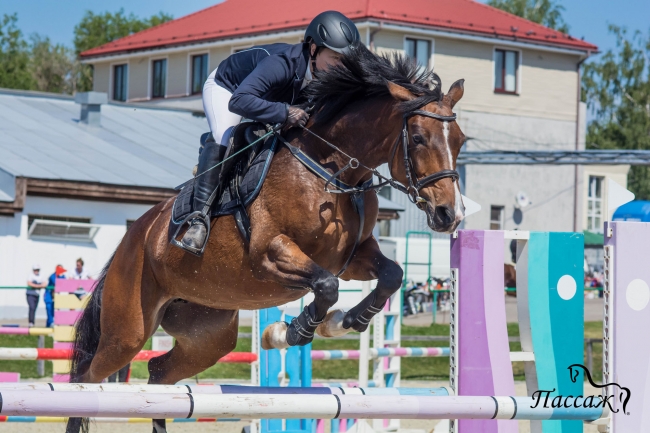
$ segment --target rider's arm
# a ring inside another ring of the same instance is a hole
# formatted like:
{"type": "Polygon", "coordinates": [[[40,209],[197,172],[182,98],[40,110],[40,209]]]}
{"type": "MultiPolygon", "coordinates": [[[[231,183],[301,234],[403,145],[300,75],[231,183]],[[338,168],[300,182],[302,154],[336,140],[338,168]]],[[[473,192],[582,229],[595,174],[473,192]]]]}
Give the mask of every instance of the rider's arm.
{"type": "Polygon", "coordinates": [[[249,119],[260,121],[266,123],[284,123],[287,118],[287,105],[282,102],[270,102],[264,99],[270,90],[278,86],[286,86],[288,82],[292,84],[293,80],[288,64],[283,57],[271,55],[260,61],[256,67],[242,82],[234,92],[229,103],[229,111],[249,119]]]}

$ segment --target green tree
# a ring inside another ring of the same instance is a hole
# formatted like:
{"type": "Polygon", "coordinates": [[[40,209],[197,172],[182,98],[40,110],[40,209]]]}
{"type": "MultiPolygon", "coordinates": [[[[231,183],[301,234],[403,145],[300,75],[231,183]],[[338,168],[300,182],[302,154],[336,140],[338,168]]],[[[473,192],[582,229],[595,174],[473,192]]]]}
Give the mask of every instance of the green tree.
{"type": "Polygon", "coordinates": [[[172,16],[161,12],[149,18],[143,19],[138,18],[134,14],[126,15],[123,9],[115,13],[105,12],[100,14],[96,14],[91,11],[87,11],[81,21],[74,27],[74,47],[77,54],[149,28],[164,23],[174,18],[172,16]]]}
{"type": "MultiPolygon", "coordinates": [[[[171,20],[172,16],[161,12],[148,18],[141,19],[132,14],[126,15],[123,9],[115,13],[105,12],[97,15],[91,11],[87,11],[80,22],[74,27],[74,49],[77,56],[82,52],[102,45],[171,20]]],[[[92,71],[89,65],[81,65],[78,69],[79,76],[78,85],[80,91],[92,90],[92,71]]]]}
{"type": "MultiPolygon", "coordinates": [[[[585,65],[582,86],[582,97],[594,115],[594,120],[588,125],[587,136],[588,149],[607,149],[650,150],[650,36],[637,31],[630,35],[625,28],[611,25],[610,30],[616,37],[616,48],[605,53],[598,60],[585,65]]],[[[650,168],[641,166],[633,166],[628,177],[628,188],[635,193],[638,199],[650,200],[650,168]]]]}
{"type": "Polygon", "coordinates": [[[16,26],[17,20],[17,14],[9,15],[5,14],[0,22],[0,87],[7,88],[28,90],[34,88],[34,83],[29,68],[30,53],[28,44],[24,39],[22,33],[16,26]]]}
{"type": "Polygon", "coordinates": [[[564,21],[562,17],[562,11],[566,8],[552,0],[488,0],[487,4],[515,15],[522,17],[526,19],[546,26],[564,33],[568,33],[569,27],[564,21]]]}
{"type": "Polygon", "coordinates": [[[72,94],[75,90],[77,78],[75,71],[78,67],[72,50],[60,44],[53,45],[49,38],[33,34],[32,38],[30,66],[29,69],[35,84],[35,89],[40,91],[58,93],[65,93],[72,94]]]}

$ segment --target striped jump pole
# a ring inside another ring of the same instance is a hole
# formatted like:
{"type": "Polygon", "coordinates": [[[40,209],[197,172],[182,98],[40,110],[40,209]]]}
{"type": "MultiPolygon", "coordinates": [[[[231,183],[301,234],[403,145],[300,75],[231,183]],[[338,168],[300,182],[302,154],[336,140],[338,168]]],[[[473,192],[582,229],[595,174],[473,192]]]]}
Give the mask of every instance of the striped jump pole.
{"type": "MultiPolygon", "coordinates": [[[[69,349],[32,348],[0,348],[0,360],[70,360],[73,352],[69,349]]],[[[249,352],[231,352],[219,360],[220,363],[251,363],[257,361],[257,355],[249,352]]],[[[142,362],[148,361],[152,358],[163,355],[168,352],[160,351],[145,350],[138,353],[133,360],[142,362]]]]}
{"type": "Polygon", "coordinates": [[[541,407],[531,397],[453,396],[356,395],[314,394],[302,399],[290,394],[172,394],[96,392],[23,391],[3,390],[0,394],[2,405],[0,416],[22,416],[87,417],[150,418],[216,418],[289,419],[311,418],[326,419],[383,419],[387,417],[394,419],[511,419],[519,420],[534,419],[542,420],[565,419],[596,420],[603,415],[603,407],[589,407],[586,399],[577,398],[573,405],[561,408],[541,407]]]}
{"type": "MultiPolygon", "coordinates": [[[[449,357],[449,348],[441,347],[419,348],[408,348],[398,347],[396,348],[373,348],[369,349],[369,358],[374,359],[385,357],[449,357]]],[[[311,350],[311,360],[358,360],[361,355],[361,350],[311,350]]]]}
{"type": "Polygon", "coordinates": [[[33,383],[0,383],[0,393],[4,391],[36,391],[59,392],[105,392],[161,394],[233,394],[237,395],[246,394],[280,394],[299,395],[303,394],[310,395],[314,394],[327,395],[372,395],[376,396],[387,395],[396,396],[400,395],[421,396],[446,396],[450,394],[446,387],[433,388],[363,388],[355,387],[351,388],[341,387],[266,387],[231,385],[169,385],[147,384],[115,383],[90,384],[68,383],[56,383],[35,382],[33,383]]]}
{"type": "Polygon", "coordinates": [[[46,328],[34,327],[30,328],[20,327],[0,327],[0,335],[28,335],[32,336],[53,335],[53,328],[46,328]]]}

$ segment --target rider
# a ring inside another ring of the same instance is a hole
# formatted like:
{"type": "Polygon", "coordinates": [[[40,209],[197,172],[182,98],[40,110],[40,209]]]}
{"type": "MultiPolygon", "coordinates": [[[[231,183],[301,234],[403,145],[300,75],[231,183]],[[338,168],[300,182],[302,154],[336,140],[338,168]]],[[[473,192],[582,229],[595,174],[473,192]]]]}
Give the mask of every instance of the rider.
{"type": "Polygon", "coordinates": [[[204,109],[214,141],[207,141],[200,154],[196,177],[194,183],[192,212],[201,212],[201,217],[194,218],[182,240],[183,247],[194,254],[200,254],[207,239],[206,223],[209,219],[210,206],[218,184],[221,166],[211,169],[223,159],[228,139],[229,129],[245,118],[269,124],[282,124],[286,128],[305,125],[309,117],[308,113],[293,104],[299,93],[312,79],[314,72],[340,64],[340,56],[360,41],[359,32],[352,21],[339,12],[327,11],[316,16],[305,30],[304,43],[293,45],[280,43],[253,47],[233,54],[222,62],[209,76],[203,88],[202,96],[204,109]]]}

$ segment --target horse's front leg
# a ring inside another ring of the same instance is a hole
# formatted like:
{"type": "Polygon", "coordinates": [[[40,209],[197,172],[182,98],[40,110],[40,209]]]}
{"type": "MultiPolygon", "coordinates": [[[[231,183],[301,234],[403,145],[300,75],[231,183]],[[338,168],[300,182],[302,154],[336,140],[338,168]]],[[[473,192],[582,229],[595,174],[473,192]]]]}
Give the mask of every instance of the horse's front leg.
{"type": "Polygon", "coordinates": [[[332,311],[317,332],[322,336],[331,337],[340,335],[354,330],[360,332],[365,331],[373,317],[380,312],[389,298],[402,287],[403,269],[393,261],[383,255],[375,238],[371,236],[359,246],[358,250],[345,273],[340,277],[346,280],[359,280],[364,281],[378,279],[377,287],[365,298],[361,302],[344,314],[339,311],[332,311]]]}
{"type": "Polygon", "coordinates": [[[271,325],[264,332],[262,338],[262,347],[266,349],[308,344],[313,340],[314,332],[326,315],[329,308],[337,302],[339,281],[337,277],[311,260],[291,239],[284,235],[278,235],[262,248],[251,244],[251,255],[252,265],[255,275],[258,279],[275,282],[288,288],[300,290],[311,289],[315,296],[314,301],[305,307],[303,311],[288,325],[282,322],[271,325]]]}

